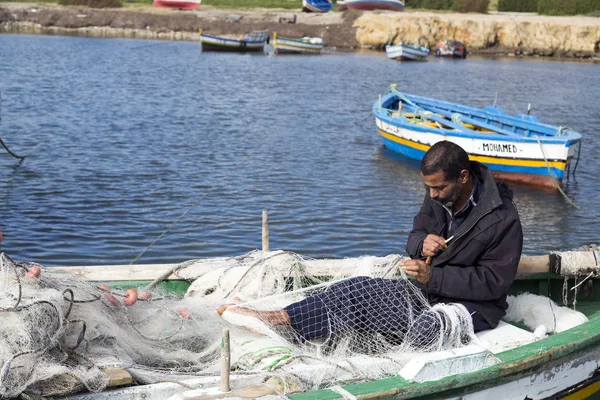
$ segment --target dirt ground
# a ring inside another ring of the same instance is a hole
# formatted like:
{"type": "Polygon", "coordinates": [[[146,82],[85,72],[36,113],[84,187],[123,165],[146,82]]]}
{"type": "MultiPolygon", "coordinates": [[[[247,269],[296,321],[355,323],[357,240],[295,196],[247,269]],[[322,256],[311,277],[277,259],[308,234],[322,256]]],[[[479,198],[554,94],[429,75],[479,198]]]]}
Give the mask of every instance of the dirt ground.
{"type": "Polygon", "coordinates": [[[244,10],[230,10],[213,8],[201,5],[198,10],[181,10],[140,6],[117,9],[93,9],[85,7],[65,7],[54,5],[27,3],[0,3],[0,24],[13,33],[23,32],[23,21],[44,27],[75,29],[89,27],[109,27],[117,30],[134,29],[161,33],[172,32],[187,32],[196,36],[199,29],[209,34],[236,37],[244,34],[253,29],[265,29],[285,37],[317,36],[322,38],[327,45],[341,49],[358,49],[353,22],[361,14],[357,12],[333,12],[322,14],[304,13],[300,10],[256,9],[250,11],[244,10]],[[295,18],[295,23],[289,23],[295,18]]]}

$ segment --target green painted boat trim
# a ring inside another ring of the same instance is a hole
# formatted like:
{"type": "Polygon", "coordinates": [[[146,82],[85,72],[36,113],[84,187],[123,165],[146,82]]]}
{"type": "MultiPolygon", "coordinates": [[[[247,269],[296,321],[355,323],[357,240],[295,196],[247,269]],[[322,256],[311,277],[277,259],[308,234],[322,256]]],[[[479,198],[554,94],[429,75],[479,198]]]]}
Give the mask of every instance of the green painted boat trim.
{"type": "MultiPolygon", "coordinates": [[[[189,281],[181,280],[165,280],[157,285],[161,290],[175,295],[179,295],[183,296],[187,291],[190,285],[189,281]]],[[[127,280],[121,281],[100,282],[106,285],[112,289],[144,288],[153,281],[147,280],[127,280]]]]}
{"type": "MultiPolygon", "coordinates": [[[[342,388],[350,393],[358,399],[387,398],[385,397],[415,398],[426,395],[430,397],[456,388],[465,388],[461,391],[469,391],[467,387],[471,385],[477,385],[479,390],[510,381],[519,377],[510,377],[526,371],[538,368],[543,369],[546,363],[578,352],[587,348],[600,345],[600,315],[595,312],[595,317],[586,323],[559,334],[553,335],[525,346],[505,351],[496,355],[502,362],[499,364],[470,373],[446,377],[440,380],[423,383],[414,383],[407,381],[399,376],[361,383],[343,385],[342,388]]],[[[317,391],[288,395],[291,400],[328,400],[343,399],[342,395],[327,389],[317,391]]]]}

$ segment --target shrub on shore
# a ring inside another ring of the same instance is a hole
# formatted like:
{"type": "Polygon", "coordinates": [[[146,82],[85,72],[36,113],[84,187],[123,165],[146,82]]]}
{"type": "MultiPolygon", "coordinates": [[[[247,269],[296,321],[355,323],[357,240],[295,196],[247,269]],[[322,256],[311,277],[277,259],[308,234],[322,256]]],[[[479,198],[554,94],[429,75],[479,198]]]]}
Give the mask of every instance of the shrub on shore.
{"type": "Polygon", "coordinates": [[[58,0],[59,5],[67,5],[80,6],[87,6],[91,8],[115,8],[122,7],[122,4],[120,0],[58,0]]]}
{"type": "Polygon", "coordinates": [[[489,5],[489,0],[407,0],[406,5],[412,8],[420,8],[438,10],[450,10],[463,13],[470,12],[486,13],[489,5]]]}
{"type": "Polygon", "coordinates": [[[563,15],[592,14],[597,13],[600,9],[600,0],[499,0],[498,7],[498,11],[529,12],[537,12],[541,14],[552,15],[563,15]]]}

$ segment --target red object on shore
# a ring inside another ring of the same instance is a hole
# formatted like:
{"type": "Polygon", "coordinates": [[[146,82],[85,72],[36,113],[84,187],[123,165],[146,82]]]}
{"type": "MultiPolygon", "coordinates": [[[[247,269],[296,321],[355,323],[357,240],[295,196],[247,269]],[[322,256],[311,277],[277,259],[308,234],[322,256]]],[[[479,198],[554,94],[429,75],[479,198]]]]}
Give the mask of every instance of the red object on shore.
{"type": "Polygon", "coordinates": [[[138,298],[138,295],[137,290],[132,288],[133,289],[128,289],[125,293],[124,301],[123,299],[124,304],[129,305],[129,306],[135,304],[138,298]]]}
{"type": "Polygon", "coordinates": [[[154,6],[157,7],[169,8],[188,9],[197,9],[200,3],[200,0],[154,0],[154,6]]]}

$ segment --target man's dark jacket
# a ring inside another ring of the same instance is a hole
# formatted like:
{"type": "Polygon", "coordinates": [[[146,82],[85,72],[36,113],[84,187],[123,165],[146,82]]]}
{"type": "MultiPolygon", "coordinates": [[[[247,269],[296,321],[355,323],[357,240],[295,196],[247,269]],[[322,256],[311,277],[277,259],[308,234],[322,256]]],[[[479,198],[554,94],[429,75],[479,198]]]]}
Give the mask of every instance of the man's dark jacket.
{"type": "MultiPolygon", "coordinates": [[[[496,184],[489,169],[479,162],[471,162],[471,170],[483,182],[479,202],[470,212],[466,219],[458,228],[447,249],[433,258],[430,280],[424,289],[431,303],[462,303],[469,309],[478,311],[491,327],[496,327],[508,307],[506,300],[507,292],[515,277],[522,250],[523,238],[521,225],[517,211],[512,201],[512,192],[504,183],[496,184]]],[[[427,192],[421,210],[415,217],[413,227],[407,242],[407,252],[411,258],[422,258],[422,244],[428,234],[443,236],[445,231],[446,211],[439,202],[433,201],[427,192]]]]}

